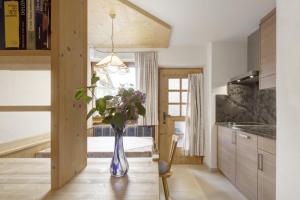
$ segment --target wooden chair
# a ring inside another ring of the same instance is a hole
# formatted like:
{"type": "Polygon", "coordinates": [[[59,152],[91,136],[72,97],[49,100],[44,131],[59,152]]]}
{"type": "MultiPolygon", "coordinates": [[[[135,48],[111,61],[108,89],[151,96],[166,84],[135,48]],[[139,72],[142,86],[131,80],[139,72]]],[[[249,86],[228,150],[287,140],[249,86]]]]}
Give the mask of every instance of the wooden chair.
{"type": "Polygon", "coordinates": [[[161,160],[159,162],[159,174],[162,179],[165,196],[165,199],[168,200],[169,200],[169,191],[167,182],[167,178],[168,178],[172,175],[171,168],[171,167],[176,150],[178,140],[178,136],[174,135],[173,135],[168,159],[167,161],[161,160]]]}

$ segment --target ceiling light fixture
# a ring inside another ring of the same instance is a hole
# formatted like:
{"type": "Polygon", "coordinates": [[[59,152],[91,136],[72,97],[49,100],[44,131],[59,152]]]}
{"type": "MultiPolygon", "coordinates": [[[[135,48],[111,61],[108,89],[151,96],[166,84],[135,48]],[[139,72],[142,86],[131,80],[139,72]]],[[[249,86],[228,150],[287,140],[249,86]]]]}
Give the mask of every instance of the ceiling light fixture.
{"type": "Polygon", "coordinates": [[[128,68],[124,63],[116,54],[114,50],[114,39],[113,41],[114,33],[114,21],[116,14],[114,13],[110,13],[110,16],[112,20],[111,40],[112,47],[111,52],[111,53],[95,65],[98,66],[96,67],[102,68],[106,71],[112,73],[120,72],[125,73],[123,72],[128,72],[128,68]]]}

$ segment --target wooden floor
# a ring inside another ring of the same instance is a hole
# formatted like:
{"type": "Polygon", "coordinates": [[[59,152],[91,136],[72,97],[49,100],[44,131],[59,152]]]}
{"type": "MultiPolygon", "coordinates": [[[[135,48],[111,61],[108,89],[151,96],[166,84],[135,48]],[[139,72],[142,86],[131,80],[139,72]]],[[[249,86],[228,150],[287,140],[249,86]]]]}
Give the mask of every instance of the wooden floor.
{"type": "MultiPolygon", "coordinates": [[[[168,180],[170,195],[172,200],[247,200],[222,174],[218,172],[211,173],[204,165],[172,165],[173,174],[168,180]]],[[[161,188],[160,200],[165,200],[161,181],[160,182],[160,190],[161,188]]]]}
{"type": "Polygon", "coordinates": [[[0,200],[38,200],[42,199],[59,200],[112,200],[122,199],[135,200],[159,200],[159,183],[158,166],[157,162],[153,162],[151,158],[129,158],[130,167],[128,176],[120,179],[116,178],[111,178],[109,171],[110,159],[100,158],[92,158],[88,159],[88,166],[76,177],[68,184],[60,190],[54,192],[50,192],[50,160],[46,158],[30,159],[7,159],[0,159],[0,200]]]}

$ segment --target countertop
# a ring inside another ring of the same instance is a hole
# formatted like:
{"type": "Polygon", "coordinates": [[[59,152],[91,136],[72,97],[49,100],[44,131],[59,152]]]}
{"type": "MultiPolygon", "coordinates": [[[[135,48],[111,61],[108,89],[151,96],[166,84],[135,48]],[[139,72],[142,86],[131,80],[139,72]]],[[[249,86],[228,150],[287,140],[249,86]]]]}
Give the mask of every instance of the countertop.
{"type": "Polygon", "coordinates": [[[224,122],[217,122],[216,125],[217,125],[230,128],[236,130],[241,131],[252,134],[268,138],[276,140],[276,126],[274,125],[248,123],[249,124],[244,123],[240,123],[224,122]]]}

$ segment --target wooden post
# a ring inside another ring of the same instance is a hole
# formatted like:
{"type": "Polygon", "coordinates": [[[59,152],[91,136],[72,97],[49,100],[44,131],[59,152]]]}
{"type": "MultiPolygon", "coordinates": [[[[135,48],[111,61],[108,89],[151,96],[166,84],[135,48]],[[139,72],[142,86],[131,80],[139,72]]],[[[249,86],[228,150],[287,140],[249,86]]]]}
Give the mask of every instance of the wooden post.
{"type": "Polygon", "coordinates": [[[87,0],[52,0],[52,31],[51,42],[52,46],[51,57],[52,102],[51,125],[51,177],[52,189],[60,188],[85,167],[87,162],[87,126],[86,119],[87,109],[85,104],[74,99],[74,95],[78,87],[83,86],[87,84],[87,45],[87,0]]]}

